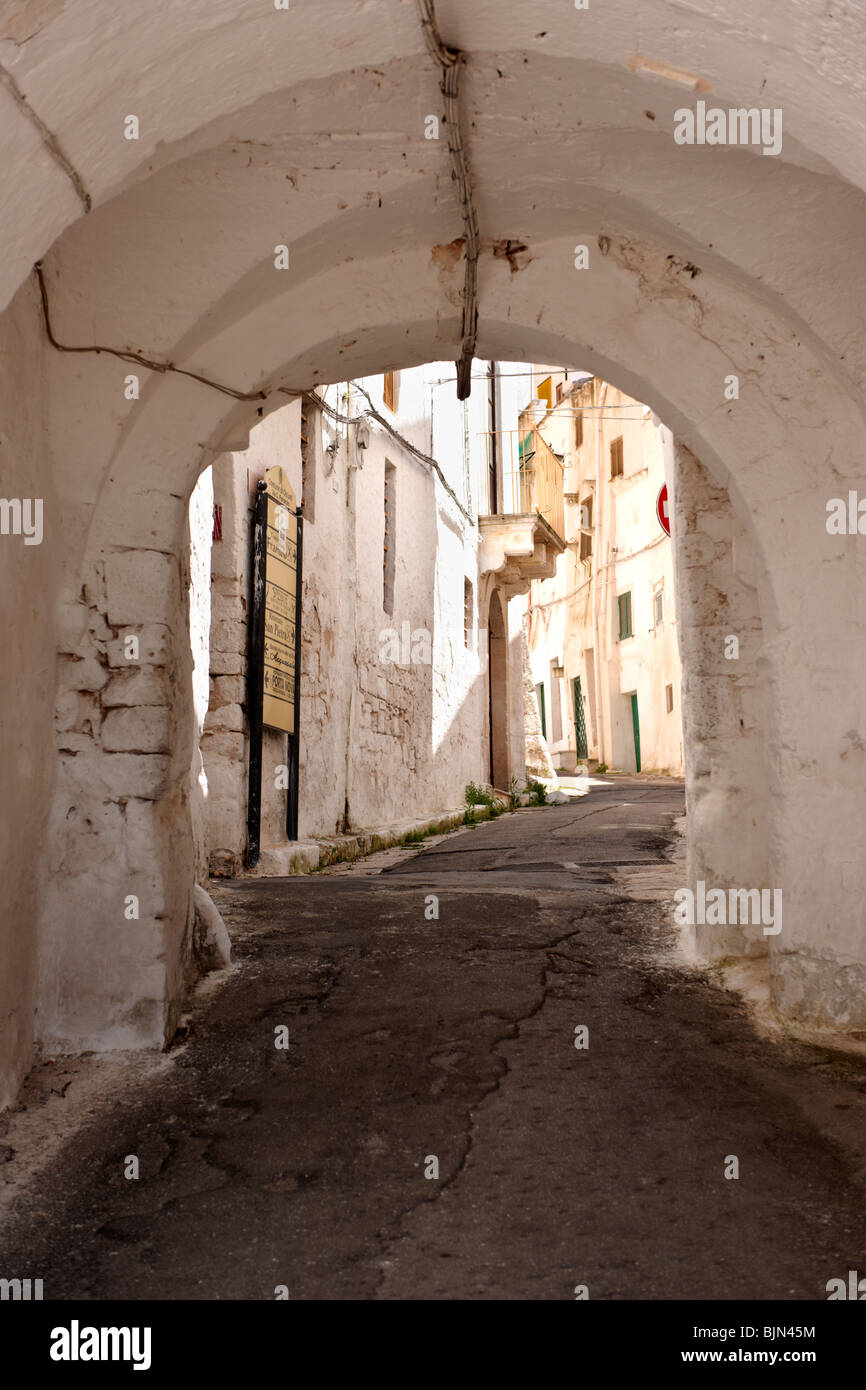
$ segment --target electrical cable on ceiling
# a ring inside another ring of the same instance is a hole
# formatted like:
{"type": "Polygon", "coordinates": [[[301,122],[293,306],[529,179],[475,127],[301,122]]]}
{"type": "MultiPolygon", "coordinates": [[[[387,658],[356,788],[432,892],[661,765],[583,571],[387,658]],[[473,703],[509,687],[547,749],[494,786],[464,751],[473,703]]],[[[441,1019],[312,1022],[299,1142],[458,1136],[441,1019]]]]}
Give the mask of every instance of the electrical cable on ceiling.
{"type": "Polygon", "coordinates": [[[50,343],[56,350],[67,353],[106,353],[122,360],[140,365],[159,373],[174,373],[188,377],[238,400],[263,400],[268,396],[265,391],[246,393],[224,385],[193,371],[178,367],[172,363],[161,362],[131,350],[123,350],[103,345],[82,346],[66,345],[57,340],[52,329],[46,285],[41,261],[33,265],[39,285],[45,328],[50,343]]]}
{"type": "MultiPolygon", "coordinates": [[[[55,337],[52,326],[46,285],[41,261],[33,265],[39,285],[46,334],[52,346],[61,353],[104,353],[161,373],[173,373],[185,376],[235,399],[244,401],[266,400],[269,393],[265,391],[242,392],[187,369],[151,358],[134,351],[103,345],[65,345],[55,337]]],[[[278,388],[280,393],[294,399],[303,398],[321,409],[333,419],[345,424],[356,424],[365,418],[373,418],[407,451],[434,471],[448,494],[468,522],[474,526],[476,520],[463,504],[449,483],[436,459],[420,450],[397,431],[376,409],[367,391],[355,380],[349,384],[361,393],[368,402],[368,409],[355,416],[343,415],[315,392],[278,388]]]]}
{"type": "MultiPolygon", "coordinates": [[[[187,369],[151,358],[134,351],[102,345],[83,346],[63,344],[55,337],[52,326],[46,285],[41,261],[33,265],[39,284],[44,323],[49,342],[58,351],[68,353],[104,353],[161,373],[173,373],[185,376],[235,399],[244,401],[266,400],[269,393],[265,391],[242,392],[187,369]]],[[[436,460],[419,449],[403,436],[376,410],[368,393],[357,381],[349,383],[364,396],[368,403],[368,409],[357,416],[343,416],[314,392],[301,392],[279,387],[280,393],[295,399],[301,397],[312,403],[341,423],[356,424],[363,418],[375,419],[401,446],[435,472],[446,491],[467,521],[474,525],[475,519],[462,503],[449,483],[436,460]]]]}
{"type": "Polygon", "coordinates": [[[477,299],[477,271],[479,240],[477,217],[472,197],[468,163],[461,132],[459,114],[459,74],[464,55],[457,50],[444,45],[439,34],[436,18],[434,0],[417,0],[422,29],[429,52],[441,69],[440,89],[444,95],[449,154],[452,162],[452,177],[457,184],[466,235],[461,354],[456,364],[458,400],[465,400],[471,392],[471,368],[476,346],[478,314],[477,299]]]}
{"type": "MultiPolygon", "coordinates": [[[[106,345],[70,345],[62,343],[55,336],[52,325],[42,261],[33,266],[38,281],[45,328],[50,343],[56,350],[67,353],[105,353],[160,373],[175,373],[189,378],[238,400],[266,400],[269,394],[266,390],[243,392],[188,369],[181,368],[172,363],[154,359],[130,349],[120,349],[106,345]]],[[[428,463],[438,468],[435,460],[419,451],[395,431],[388,421],[376,412],[368,393],[356,382],[351,382],[368,400],[372,416],[409,450],[428,463]]],[[[566,416],[570,414],[603,410],[600,406],[579,407],[557,404],[545,414],[566,416]]],[[[304,396],[323,406],[321,399],[309,393],[280,388],[282,393],[294,398],[304,396]]],[[[607,412],[634,408],[634,402],[620,405],[610,405],[602,408],[607,412]]],[[[530,376],[534,373],[499,373],[498,377],[515,377],[530,376]]],[[[342,417],[342,423],[351,423],[363,417],[342,417]]],[[[455,378],[441,379],[438,384],[445,384],[455,378]]],[[[490,379],[487,375],[476,375],[475,379],[490,379]]],[[[618,418],[613,415],[606,415],[599,418],[618,418]]]]}

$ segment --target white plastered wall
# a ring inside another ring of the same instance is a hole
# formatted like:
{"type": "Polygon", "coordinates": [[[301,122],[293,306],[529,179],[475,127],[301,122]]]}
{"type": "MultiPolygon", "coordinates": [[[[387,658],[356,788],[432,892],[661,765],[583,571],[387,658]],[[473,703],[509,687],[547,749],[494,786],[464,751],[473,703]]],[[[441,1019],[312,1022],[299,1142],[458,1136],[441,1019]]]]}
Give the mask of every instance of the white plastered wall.
{"type": "MultiPolygon", "coordinates": [[[[679,634],[683,664],[683,701],[690,761],[687,793],[689,881],[723,889],[769,887],[771,881],[769,746],[770,692],[765,661],[754,542],[737,517],[724,490],[713,486],[703,466],[679,441],[674,450],[673,536],[677,559],[679,634]]],[[[760,925],[694,925],[699,949],[709,958],[766,954],[769,942],[760,925]]]]}
{"type": "MultiPolygon", "coordinates": [[[[308,841],[448,812],[461,804],[467,780],[484,780],[485,652],[479,654],[475,616],[478,531],[427,466],[377,423],[366,430],[361,448],[356,431],[311,408],[307,423],[310,445],[304,525],[299,840],[308,841]],[[383,608],[384,469],[393,466],[390,540],[396,563],[392,613],[383,608]],[[473,614],[468,646],[464,639],[464,578],[473,585],[473,614]]],[[[212,519],[207,504],[198,500],[193,556],[205,548],[212,554],[213,586],[210,699],[202,745],[206,775],[207,860],[215,873],[236,873],[243,868],[248,794],[247,621],[252,503],[257,482],[277,462],[284,468],[300,502],[302,494],[300,401],[292,401],[255,425],[246,451],[223,455],[214,465],[217,503],[222,506],[222,539],[210,545],[212,519]]],[[[468,511],[463,409],[452,396],[437,404],[436,439],[431,443],[431,389],[454,364],[434,364],[401,374],[399,409],[391,415],[395,430],[424,452],[434,446],[447,480],[468,511]]],[[[285,806],[286,736],[263,730],[261,845],[265,851],[286,847],[285,806]]],[[[326,401],[342,413],[367,406],[360,393],[344,384],[324,391],[326,401]]],[[[384,412],[381,377],[361,383],[384,412]]],[[[194,639],[207,613],[193,614],[194,639]]],[[[192,495],[207,491],[208,469],[192,495]]]]}

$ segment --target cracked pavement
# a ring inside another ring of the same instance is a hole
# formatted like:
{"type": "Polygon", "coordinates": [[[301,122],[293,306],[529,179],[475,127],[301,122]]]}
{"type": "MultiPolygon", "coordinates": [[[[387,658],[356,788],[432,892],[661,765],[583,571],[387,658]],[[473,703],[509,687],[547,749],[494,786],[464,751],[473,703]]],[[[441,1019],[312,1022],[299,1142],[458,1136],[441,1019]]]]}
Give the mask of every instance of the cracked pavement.
{"type": "Polygon", "coordinates": [[[668,779],[622,777],[570,805],[529,809],[439,839],[423,852],[307,877],[223,882],[213,892],[233,936],[237,968],[220,987],[202,993],[184,1040],[128,1090],[92,1108],[24,1188],[0,1238],[3,1270],[43,1278],[46,1299],[269,1299],[284,1284],[292,1299],[571,1299],[581,1283],[593,1299],[825,1299],[825,1282],[863,1264],[866,1062],[813,1046],[758,1036],[742,1001],[681,961],[663,903],[625,898],[616,870],[666,861],[682,807],[682,784],[668,779]],[[739,1180],[723,1177],[728,1155],[739,1157],[739,1180]],[[123,1177],[131,1153],[139,1158],[139,1180],[123,1177]],[[573,1046],[578,1025],[589,1027],[588,1049],[573,1046]],[[439,1159],[439,1180],[424,1178],[429,1155],[439,1159]],[[288,1050],[274,1047],[279,1026],[290,1029],[288,1050]],[[438,897],[439,919],[424,917],[430,894],[438,897]]]}

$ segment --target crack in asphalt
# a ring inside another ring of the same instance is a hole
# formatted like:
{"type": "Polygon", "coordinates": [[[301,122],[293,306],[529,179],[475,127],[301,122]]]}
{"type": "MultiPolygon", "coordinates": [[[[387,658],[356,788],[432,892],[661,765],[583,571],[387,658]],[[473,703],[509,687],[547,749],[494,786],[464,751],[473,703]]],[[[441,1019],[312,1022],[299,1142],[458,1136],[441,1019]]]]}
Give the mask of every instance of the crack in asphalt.
{"type": "MultiPolygon", "coordinates": [[[[844,1074],[822,1053],[771,1044],[753,1031],[745,1005],[669,954],[676,937],[663,904],[625,898],[608,876],[571,874],[535,887],[513,881],[549,854],[551,835],[571,824],[570,860],[597,853],[602,830],[580,825],[620,796],[642,800],[641,820],[659,819],[647,864],[662,864],[682,796],[674,786],[648,811],[655,794],[631,786],[614,789],[590,812],[557,806],[487,830],[486,840],[523,838],[522,859],[482,875],[480,863],[512,846],[469,844],[441,866],[441,920],[426,921],[421,899],[443,856],[431,853],[415,876],[262,880],[215,889],[235,943],[239,970],[191,1010],[190,1036],[159,1075],[147,1075],[80,1128],[28,1191],[6,1258],[37,1262],[52,1297],[269,1298],[277,1278],[298,1298],[570,1298],[572,1262],[590,1277],[594,1298],[807,1297],[862,1247],[862,1157],[853,1142],[846,1171],[832,1155],[831,1135],[854,1137],[866,1109],[866,1071],[849,1061],[844,1074]],[[726,1185],[718,1156],[733,1151],[743,1155],[743,1182],[726,1185]],[[291,1021],[291,1050],[277,1051],[268,1024],[291,1021]],[[572,1052],[575,1019],[590,1026],[592,1051],[572,1052]],[[140,1154],[143,1183],[124,1181],[123,1156],[140,1154]],[[433,1150],[443,1176],[426,1181],[420,1157],[433,1150]],[[810,1086],[819,1126],[805,1117],[800,1098],[810,1086]]],[[[621,853],[603,866],[616,869],[635,849],[628,826],[610,827],[602,840],[621,853]]]]}
{"type": "MultiPolygon", "coordinates": [[[[489,1084],[479,1084],[479,1097],[465,1115],[466,1140],[458,1163],[450,1174],[438,1182],[430,1194],[401,1209],[392,1222],[398,1229],[392,1234],[377,1233],[381,1248],[380,1270],[373,1298],[377,1298],[388,1279],[387,1256],[398,1241],[408,1238],[408,1233],[400,1230],[405,1220],[423,1207],[435,1205],[448,1190],[455,1186],[466,1169],[474,1146],[478,1113],[487,1102],[498,1094],[512,1072],[508,1058],[496,1052],[503,1042],[517,1041],[523,1026],[541,1013],[551,996],[553,982],[548,976],[565,974],[552,962],[559,948],[580,935],[583,928],[578,928],[551,942],[537,947],[525,946],[510,949],[545,954],[549,963],[541,966],[538,979],[539,997],[532,1007],[507,1022],[505,1029],[490,1040],[487,1050],[497,1063],[497,1071],[489,1084]]],[[[582,960],[575,962],[569,957],[559,957],[571,964],[587,964],[582,960]]],[[[581,914],[580,921],[590,914],[588,910],[581,914]]]]}

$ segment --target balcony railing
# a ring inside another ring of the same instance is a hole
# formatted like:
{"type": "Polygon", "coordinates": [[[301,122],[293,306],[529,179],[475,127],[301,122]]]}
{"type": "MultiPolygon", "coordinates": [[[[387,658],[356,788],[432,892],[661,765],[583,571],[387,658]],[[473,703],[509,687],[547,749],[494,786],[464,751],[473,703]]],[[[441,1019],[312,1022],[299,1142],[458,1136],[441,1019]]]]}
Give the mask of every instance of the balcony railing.
{"type": "Polygon", "coordinates": [[[544,518],[561,539],[565,534],[564,511],[563,466],[536,428],[483,432],[480,436],[483,466],[482,473],[481,513],[485,515],[504,514],[508,515],[538,513],[544,518]]]}

